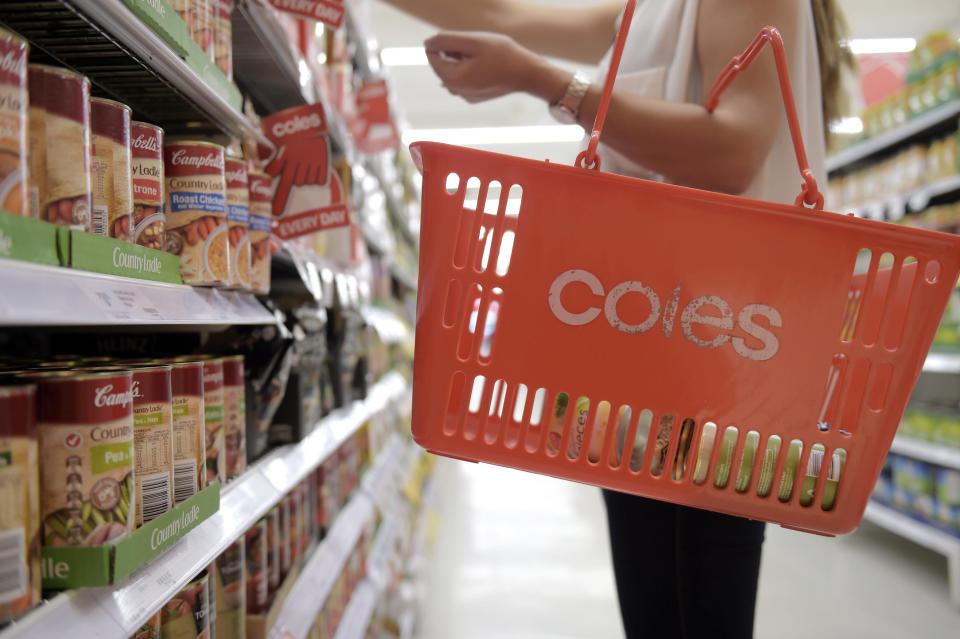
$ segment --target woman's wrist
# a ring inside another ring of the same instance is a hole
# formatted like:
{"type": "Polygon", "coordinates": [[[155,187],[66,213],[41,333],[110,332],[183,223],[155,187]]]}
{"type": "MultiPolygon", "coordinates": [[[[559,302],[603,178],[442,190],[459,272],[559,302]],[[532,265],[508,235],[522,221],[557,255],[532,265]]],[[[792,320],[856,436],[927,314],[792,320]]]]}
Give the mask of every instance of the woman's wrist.
{"type": "Polygon", "coordinates": [[[528,78],[520,90],[539,98],[550,104],[557,102],[563,97],[573,77],[573,73],[565,70],[550,63],[542,57],[532,62],[529,72],[528,78]]]}

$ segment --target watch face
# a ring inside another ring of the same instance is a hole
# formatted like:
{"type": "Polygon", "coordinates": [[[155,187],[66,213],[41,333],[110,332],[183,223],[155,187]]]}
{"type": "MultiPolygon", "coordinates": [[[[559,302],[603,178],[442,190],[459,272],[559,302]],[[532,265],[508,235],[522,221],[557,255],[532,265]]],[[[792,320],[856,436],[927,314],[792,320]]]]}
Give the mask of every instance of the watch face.
{"type": "Polygon", "coordinates": [[[550,104],[549,110],[554,119],[563,124],[576,124],[576,118],[573,112],[567,107],[561,104],[550,104]]]}

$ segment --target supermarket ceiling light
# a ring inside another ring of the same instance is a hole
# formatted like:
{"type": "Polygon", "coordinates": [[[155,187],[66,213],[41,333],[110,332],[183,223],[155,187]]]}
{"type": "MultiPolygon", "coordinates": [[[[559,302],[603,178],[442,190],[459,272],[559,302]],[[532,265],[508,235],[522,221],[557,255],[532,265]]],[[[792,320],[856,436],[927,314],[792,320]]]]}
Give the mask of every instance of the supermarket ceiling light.
{"type": "Polygon", "coordinates": [[[428,65],[428,61],[424,47],[386,47],[381,50],[380,55],[381,61],[384,66],[396,67],[401,66],[424,66],[428,65]]]}
{"type": "Polygon", "coordinates": [[[831,123],[829,128],[832,133],[841,134],[858,134],[864,131],[864,126],[862,120],[858,117],[846,117],[831,123]]]}
{"type": "Polygon", "coordinates": [[[916,47],[916,40],[913,38],[871,38],[867,39],[852,39],[847,42],[852,53],[857,54],[904,53],[913,51],[916,47]]]}
{"type": "Polygon", "coordinates": [[[402,136],[405,145],[418,141],[439,142],[458,145],[483,145],[555,143],[566,142],[580,142],[584,136],[584,129],[578,125],[538,125],[529,126],[479,127],[436,129],[416,129],[405,131],[402,136]]]}

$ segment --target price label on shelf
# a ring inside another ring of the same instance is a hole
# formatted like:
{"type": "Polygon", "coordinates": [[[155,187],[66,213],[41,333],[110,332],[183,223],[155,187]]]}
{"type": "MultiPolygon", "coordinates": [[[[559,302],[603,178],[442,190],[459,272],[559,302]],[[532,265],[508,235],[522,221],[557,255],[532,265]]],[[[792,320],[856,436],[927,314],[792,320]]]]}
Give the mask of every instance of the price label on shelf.
{"type": "Polygon", "coordinates": [[[156,301],[147,294],[147,289],[116,282],[109,282],[97,280],[78,282],[79,287],[97,310],[107,319],[112,320],[160,321],[166,320],[165,315],[161,312],[156,301]]]}

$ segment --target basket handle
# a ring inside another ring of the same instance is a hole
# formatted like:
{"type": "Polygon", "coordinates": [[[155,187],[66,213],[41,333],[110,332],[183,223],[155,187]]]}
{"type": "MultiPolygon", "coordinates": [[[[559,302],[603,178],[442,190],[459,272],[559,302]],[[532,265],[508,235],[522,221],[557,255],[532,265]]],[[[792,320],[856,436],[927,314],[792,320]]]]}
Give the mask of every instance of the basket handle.
{"type": "MultiPolygon", "coordinates": [[[[784,105],[798,164],[803,181],[801,192],[795,201],[795,206],[807,205],[816,210],[823,210],[824,199],[808,163],[797,114],[782,37],[776,27],[768,26],[763,28],[744,52],[731,60],[721,73],[711,90],[704,107],[711,114],[718,104],[720,96],[738,74],[749,66],[757,56],[765,44],[769,43],[773,51],[784,105]]],[[[627,0],[611,59],[595,121],[587,148],[577,156],[576,165],[582,168],[599,169],[600,161],[597,150],[624,47],[636,4],[636,0],[627,0]]]]}

